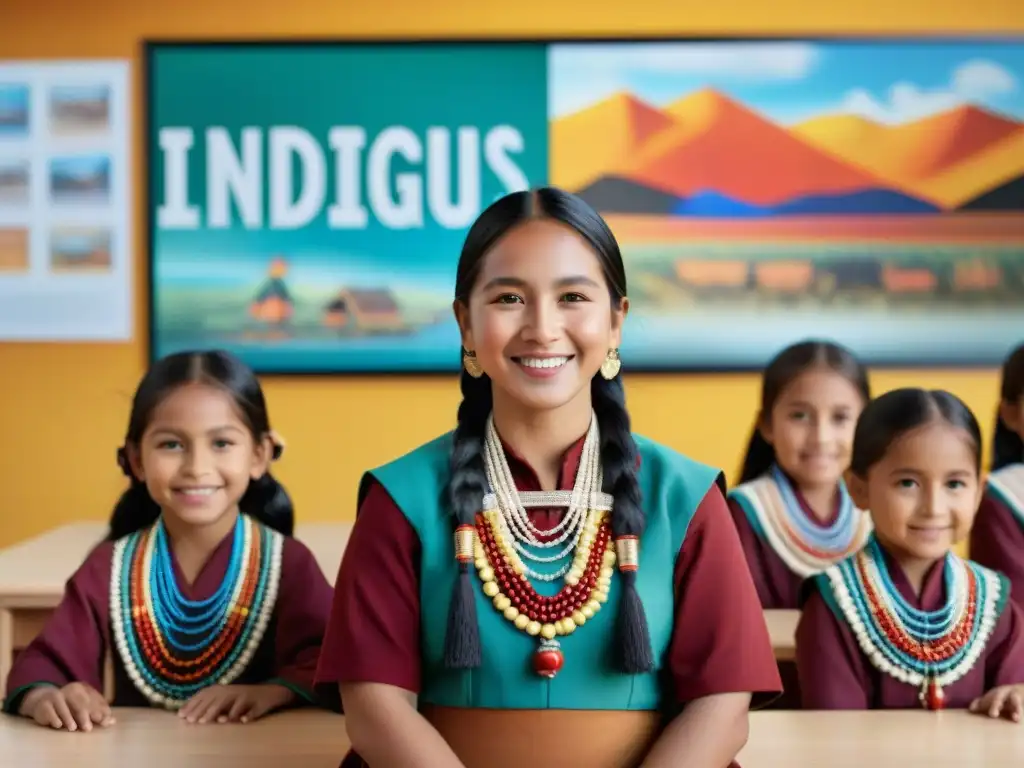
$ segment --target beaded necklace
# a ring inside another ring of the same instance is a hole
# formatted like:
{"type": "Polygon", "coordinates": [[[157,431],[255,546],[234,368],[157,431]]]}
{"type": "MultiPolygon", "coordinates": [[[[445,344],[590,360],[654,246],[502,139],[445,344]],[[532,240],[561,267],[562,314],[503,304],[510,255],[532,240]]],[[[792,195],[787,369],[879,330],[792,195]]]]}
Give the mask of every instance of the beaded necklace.
{"type": "Polygon", "coordinates": [[[834,522],[827,526],[819,526],[809,519],[800,502],[790,481],[777,465],[764,476],[734,488],[729,495],[738,502],[754,529],[795,575],[806,578],[853,554],[863,546],[872,529],[870,516],[855,507],[844,483],[840,480],[838,486],[840,496],[839,513],[834,522]]]}
{"type": "Polygon", "coordinates": [[[152,526],[122,538],[114,544],[110,588],[110,612],[114,643],[126,673],[138,690],[152,703],[170,709],[180,708],[194,693],[212,684],[230,684],[243,673],[263,638],[277,599],[284,536],[240,514],[235,526],[230,558],[223,581],[211,597],[194,602],[182,595],[175,578],[167,534],[161,518],[152,526]]]}
{"type": "Polygon", "coordinates": [[[490,491],[485,497],[474,526],[462,525],[455,530],[455,553],[458,562],[473,562],[478,572],[484,594],[514,627],[540,641],[533,657],[533,669],[542,677],[553,678],[565,662],[557,637],[570,634],[596,614],[608,599],[615,562],[621,570],[635,570],[639,567],[638,542],[636,536],[616,536],[615,550],[608,547],[612,537],[610,514],[613,498],[601,491],[603,480],[599,451],[600,437],[596,415],[592,415],[591,424],[585,439],[573,491],[518,492],[492,418],[488,419],[485,443],[485,467],[490,491]],[[567,514],[552,531],[541,531],[528,519],[527,508],[566,506],[567,514]],[[564,580],[564,587],[553,597],[538,595],[529,578],[545,581],[564,580]],[[553,572],[538,572],[525,562],[555,563],[566,557],[570,559],[553,572]],[[558,554],[548,555],[537,552],[558,547],[558,554]]]}
{"type": "Polygon", "coordinates": [[[948,552],[943,565],[946,603],[936,611],[925,611],[912,607],[899,593],[893,582],[877,539],[872,535],[863,550],[824,571],[817,579],[825,599],[852,630],[861,650],[876,669],[900,681],[920,688],[919,698],[925,709],[942,709],[946,701],[943,688],[962,678],[977,662],[1005,605],[1007,590],[1002,576],[948,552]]]}
{"type": "Polygon", "coordinates": [[[990,474],[987,480],[987,489],[994,497],[1011,511],[1019,523],[1024,527],[1024,464],[1012,464],[990,474]]]}
{"type": "MultiPolygon", "coordinates": [[[[541,531],[531,521],[518,491],[492,417],[488,418],[485,442],[485,468],[489,484],[493,490],[493,502],[500,514],[496,516],[502,537],[509,541],[521,560],[547,564],[561,561],[577,547],[584,531],[590,499],[595,490],[600,490],[603,477],[597,448],[600,435],[594,415],[585,438],[578,471],[572,492],[555,492],[551,494],[552,506],[568,506],[568,510],[560,522],[549,531],[541,531]],[[542,555],[533,550],[549,550],[564,544],[555,555],[542,555]]],[[[564,576],[570,569],[571,564],[567,562],[557,571],[546,573],[535,570],[524,562],[524,571],[527,576],[542,581],[553,581],[564,576]]]]}

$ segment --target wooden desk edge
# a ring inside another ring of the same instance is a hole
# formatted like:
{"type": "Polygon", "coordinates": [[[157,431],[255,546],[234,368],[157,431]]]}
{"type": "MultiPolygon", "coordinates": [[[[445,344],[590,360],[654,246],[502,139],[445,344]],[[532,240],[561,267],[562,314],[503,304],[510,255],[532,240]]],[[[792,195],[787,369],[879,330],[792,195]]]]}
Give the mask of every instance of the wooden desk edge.
{"type": "Polygon", "coordinates": [[[0,609],[22,610],[46,609],[51,610],[57,608],[64,596],[64,584],[56,594],[52,589],[46,588],[31,591],[7,592],[0,592],[0,609]]]}
{"type": "Polygon", "coordinates": [[[798,610],[780,610],[770,609],[764,611],[765,620],[776,659],[789,662],[795,660],[795,632],[800,613],[798,610]]]}

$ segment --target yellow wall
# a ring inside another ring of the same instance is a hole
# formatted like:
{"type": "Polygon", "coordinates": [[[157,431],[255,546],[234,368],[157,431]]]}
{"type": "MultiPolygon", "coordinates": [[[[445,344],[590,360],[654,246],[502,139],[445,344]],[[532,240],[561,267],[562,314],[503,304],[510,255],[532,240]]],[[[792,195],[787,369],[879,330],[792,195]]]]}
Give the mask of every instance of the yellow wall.
{"type": "MultiPolygon", "coordinates": [[[[581,0],[522,0],[503,3],[475,0],[103,0],[0,0],[0,58],[118,57],[139,60],[143,38],[210,39],[333,36],[586,35],[803,35],[850,33],[1024,32],[1024,15],[1017,0],[864,0],[838,3],[827,0],[636,0],[632,2],[581,0]]],[[[141,198],[135,202],[137,297],[136,342],[125,345],[0,344],[0,547],[73,519],[105,519],[123,483],[114,458],[126,423],[130,396],[144,365],[145,222],[141,198]]],[[[275,425],[290,444],[277,472],[293,494],[301,519],[350,519],[360,472],[452,426],[458,397],[455,381],[432,379],[269,380],[265,383],[275,425]]],[[[757,381],[754,376],[646,377],[628,377],[630,405],[638,430],[733,473],[756,407],[757,381]]],[[[881,390],[910,383],[951,389],[963,397],[990,428],[997,384],[995,372],[879,372],[872,383],[881,390]]],[[[141,73],[135,70],[135,188],[145,184],[141,144],[141,73]]]]}

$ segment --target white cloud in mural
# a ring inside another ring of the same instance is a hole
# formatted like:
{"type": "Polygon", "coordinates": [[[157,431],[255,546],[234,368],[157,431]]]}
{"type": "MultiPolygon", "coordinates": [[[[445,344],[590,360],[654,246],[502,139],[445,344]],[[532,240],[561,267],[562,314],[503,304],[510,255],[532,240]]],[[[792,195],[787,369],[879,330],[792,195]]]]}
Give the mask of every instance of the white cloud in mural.
{"type": "Polygon", "coordinates": [[[866,90],[856,89],[847,93],[840,108],[841,112],[857,115],[880,122],[894,124],[922,118],[965,104],[985,105],[991,98],[1009,93],[1016,89],[1017,83],[1012,73],[995,62],[984,60],[972,60],[961,65],[952,72],[949,85],[942,89],[923,89],[910,82],[897,82],[890,87],[884,99],[878,99],[866,90]]]}
{"type": "Polygon", "coordinates": [[[953,91],[967,95],[974,94],[982,97],[1002,94],[1014,91],[1016,87],[1015,77],[1007,70],[994,62],[982,60],[975,60],[964,64],[954,71],[952,79],[953,91]]]}
{"type": "Polygon", "coordinates": [[[807,75],[815,64],[818,54],[812,44],[791,42],[766,42],[723,45],[716,42],[701,43],[697,42],[632,44],[565,44],[552,46],[549,53],[549,65],[554,72],[569,70],[604,73],[611,71],[626,73],[690,74],[705,77],[723,76],[755,80],[797,80],[807,75]]]}
{"type": "Polygon", "coordinates": [[[551,46],[548,55],[549,70],[554,74],[549,94],[549,108],[553,115],[561,115],[589,105],[621,90],[630,90],[635,78],[646,76],[689,76],[750,82],[797,81],[807,76],[815,66],[819,53],[812,43],[767,41],[724,45],[716,42],[674,42],[637,44],[633,43],[559,44],[551,46]]]}

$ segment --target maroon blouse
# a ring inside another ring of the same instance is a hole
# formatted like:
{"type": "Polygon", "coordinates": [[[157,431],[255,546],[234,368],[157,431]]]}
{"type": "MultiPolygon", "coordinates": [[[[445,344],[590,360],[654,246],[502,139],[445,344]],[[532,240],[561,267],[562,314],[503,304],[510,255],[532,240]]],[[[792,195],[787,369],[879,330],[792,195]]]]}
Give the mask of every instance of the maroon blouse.
{"type": "MultiPolygon", "coordinates": [[[[736,499],[728,499],[729,507],[762,608],[766,610],[784,609],[789,610],[798,608],[800,589],[803,579],[792,571],[766,540],[757,535],[746,514],[736,499]]],[[[810,522],[823,528],[833,524],[838,516],[840,507],[838,498],[830,519],[821,520],[810,507],[794,483],[794,492],[802,511],[810,522]]]]}
{"type": "MultiPolygon", "coordinates": [[[[796,631],[796,660],[804,709],[841,709],[850,710],[920,708],[918,687],[901,682],[873,667],[861,650],[850,627],[834,614],[815,588],[808,596],[796,631]]],[[[1015,604],[1008,601],[977,663],[965,676],[944,688],[948,708],[965,708],[976,698],[996,686],[1024,683],[1024,616],[1015,604]]],[[[942,562],[936,563],[926,575],[919,598],[898,565],[886,553],[886,559],[893,582],[900,593],[916,609],[931,611],[939,609],[946,600],[942,562]]]]}
{"type": "Polygon", "coordinates": [[[986,493],[973,523],[970,536],[969,549],[971,559],[987,567],[1005,574],[1011,582],[1011,599],[1024,609],[1024,526],[1011,509],[995,498],[990,493],[986,493]]]}
{"type": "MultiPolygon", "coordinates": [[[[102,692],[104,659],[111,644],[109,597],[113,543],[106,540],[94,548],[66,585],[64,597],[41,632],[15,660],[7,682],[8,699],[4,708],[15,713],[26,690],[38,684],[66,685],[72,682],[82,682],[102,692]]],[[[279,682],[311,699],[313,691],[313,678],[332,599],[332,590],[311,552],[301,542],[286,536],[283,547],[279,591],[271,623],[248,668],[236,682],[240,684],[279,682]]],[[[227,572],[234,532],[230,533],[217,546],[191,585],[186,582],[175,560],[174,569],[177,585],[189,600],[205,600],[217,590],[227,572]]],[[[134,687],[123,668],[116,649],[110,655],[114,664],[114,706],[149,706],[148,700],[134,687]]]]}
{"type": "MultiPolygon", "coordinates": [[[[339,683],[368,682],[390,684],[418,694],[420,687],[420,544],[414,529],[381,485],[373,484],[362,503],[336,581],[334,603],[317,674],[317,687],[322,696],[336,695],[339,683]]],[[[685,537],[674,570],[677,599],[675,626],[668,656],[674,698],[680,703],[725,692],[779,693],[780,682],[766,625],[723,494],[713,485],[697,509],[685,537]]],[[[506,448],[509,465],[519,491],[541,490],[536,473],[524,460],[506,448]]],[[[558,488],[571,489],[582,453],[582,439],[564,457],[558,488]]],[[[530,509],[530,518],[541,531],[554,527],[565,512],[561,509],[530,509]]]]}

